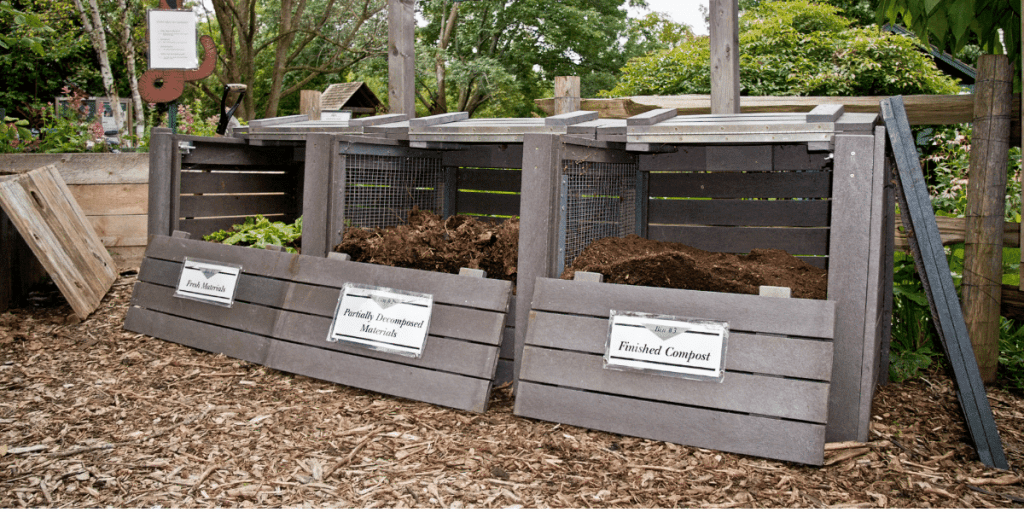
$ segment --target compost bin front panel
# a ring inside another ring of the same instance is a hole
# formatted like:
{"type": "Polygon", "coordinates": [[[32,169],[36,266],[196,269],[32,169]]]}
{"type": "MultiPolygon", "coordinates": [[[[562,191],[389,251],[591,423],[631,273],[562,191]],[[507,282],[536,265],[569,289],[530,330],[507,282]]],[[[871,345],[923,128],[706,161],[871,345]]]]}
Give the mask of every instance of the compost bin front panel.
{"type": "Polygon", "coordinates": [[[126,329],[211,352],[217,352],[280,370],[387,394],[482,413],[486,408],[497,361],[511,289],[507,282],[305,256],[184,239],[158,236],[149,244],[125,323],[126,329]],[[342,286],[347,282],[433,294],[434,306],[423,356],[419,360],[326,340],[342,286]],[[242,266],[234,304],[229,308],[173,297],[185,257],[242,266]]]}
{"type": "Polygon", "coordinates": [[[810,464],[821,464],[823,460],[832,360],[835,306],[831,301],[777,298],[549,279],[537,279],[516,397],[515,414],[527,417],[687,445],[810,464]],[[730,328],[724,381],[720,383],[601,368],[608,333],[609,311],[613,309],[726,321],[730,328]]]}

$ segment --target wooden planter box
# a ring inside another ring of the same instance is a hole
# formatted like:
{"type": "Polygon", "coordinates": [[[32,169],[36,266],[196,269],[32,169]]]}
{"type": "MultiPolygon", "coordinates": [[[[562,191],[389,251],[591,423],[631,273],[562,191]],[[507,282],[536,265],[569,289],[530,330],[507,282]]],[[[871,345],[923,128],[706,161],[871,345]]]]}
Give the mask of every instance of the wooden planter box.
{"type": "MultiPolygon", "coordinates": [[[[709,437],[683,438],[680,429],[638,431],[610,418],[611,404],[629,404],[628,422],[662,421],[681,411],[667,412],[661,398],[610,390],[593,383],[610,379],[593,359],[606,340],[609,310],[639,311],[725,321],[748,334],[805,337],[780,326],[752,326],[751,318],[802,318],[801,324],[818,322],[822,331],[811,336],[832,347],[829,378],[785,375],[784,368],[763,368],[756,373],[815,380],[816,393],[826,386],[828,402],[818,403],[819,395],[802,395],[817,416],[797,419],[826,425],[822,437],[817,430],[801,433],[817,455],[775,450],[760,455],[819,464],[824,441],[867,440],[874,387],[886,376],[891,307],[893,201],[883,128],[873,118],[814,124],[814,131],[797,136],[807,123],[802,118],[780,121],[788,130],[775,143],[774,124],[737,115],[725,117],[755,133],[721,130],[722,119],[697,120],[692,127],[679,117],[666,135],[648,126],[639,132],[658,133],[663,139],[646,140],[627,129],[627,144],[569,136],[526,135],[523,167],[532,171],[524,181],[521,231],[531,235],[520,244],[517,326],[531,321],[527,332],[516,332],[517,412],[539,418],[667,440],[748,453],[750,444],[722,444],[709,437]],[[697,294],[625,287],[605,284],[546,283],[544,278],[555,278],[572,255],[559,253],[567,205],[557,190],[571,163],[627,161],[632,157],[640,174],[636,186],[645,202],[635,210],[640,221],[635,232],[653,239],[685,243],[705,250],[744,253],[754,248],[782,248],[828,270],[828,300],[772,299],[731,294],[697,294]],[[579,351],[578,380],[571,383],[560,380],[540,355],[551,348],[579,351]],[[578,327],[577,320],[561,318],[571,327],[553,325],[548,312],[600,320],[589,327],[590,338],[573,340],[566,334],[578,327]],[[575,414],[550,415],[577,398],[590,405],[574,405],[575,414]],[[834,309],[834,333],[829,316],[812,312],[834,309]],[[545,290],[564,288],[566,293],[551,297],[545,290]],[[553,393],[550,386],[575,388],[553,393]],[[745,305],[730,311],[726,304],[745,305]]],[[[791,422],[782,411],[755,412],[723,406],[728,414],[760,414],[791,422]]],[[[673,407],[720,408],[713,403],[691,403],[680,397],[673,407]]],[[[754,357],[742,347],[731,347],[727,360],[754,357]]],[[[724,389],[741,379],[730,372],[751,371],[728,366],[724,389]]],[[[635,385],[656,388],[659,381],[642,374],[635,385]]],[[[699,383],[686,389],[706,389],[714,386],[699,383]]],[[[744,391],[730,390],[729,397],[744,396],[744,391]]]]}

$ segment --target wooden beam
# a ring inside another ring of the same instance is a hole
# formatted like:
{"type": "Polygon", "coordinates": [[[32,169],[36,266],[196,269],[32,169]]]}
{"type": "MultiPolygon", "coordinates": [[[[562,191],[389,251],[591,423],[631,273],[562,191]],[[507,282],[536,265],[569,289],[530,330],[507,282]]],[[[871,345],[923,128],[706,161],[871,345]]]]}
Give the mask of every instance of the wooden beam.
{"type": "Polygon", "coordinates": [[[555,96],[554,101],[554,115],[564,114],[580,110],[581,94],[581,88],[580,77],[576,76],[561,76],[555,77],[554,92],[555,96]]]}
{"type": "MultiPolygon", "coordinates": [[[[942,245],[948,245],[965,242],[966,219],[937,216],[936,219],[942,245]]],[[[1020,223],[1005,222],[1002,235],[1003,246],[1013,248],[1020,247],[1020,223]]],[[[901,217],[897,215],[896,220],[895,249],[902,252],[909,252],[910,248],[909,236],[911,236],[904,227],[901,217]]]]}
{"type": "Polygon", "coordinates": [[[390,113],[406,114],[411,118],[415,118],[415,57],[414,46],[415,24],[414,14],[415,0],[388,0],[389,51],[388,56],[389,82],[388,86],[390,113]]]}
{"type": "Polygon", "coordinates": [[[709,32],[711,53],[711,112],[717,114],[740,113],[740,103],[738,21],[738,0],[710,0],[710,28],[709,32]]]}
{"type": "Polygon", "coordinates": [[[321,91],[311,90],[302,90],[300,93],[300,113],[308,116],[309,120],[320,120],[321,102],[321,91]]]}

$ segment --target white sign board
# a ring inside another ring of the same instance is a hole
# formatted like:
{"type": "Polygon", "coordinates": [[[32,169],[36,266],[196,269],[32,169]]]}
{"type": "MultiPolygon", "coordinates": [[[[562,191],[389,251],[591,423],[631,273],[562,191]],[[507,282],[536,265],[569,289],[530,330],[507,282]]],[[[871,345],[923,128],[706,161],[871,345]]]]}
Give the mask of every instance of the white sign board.
{"type": "Polygon", "coordinates": [[[337,121],[346,122],[351,120],[352,115],[352,111],[320,111],[320,121],[337,121]]]}
{"type": "Polygon", "coordinates": [[[199,58],[197,52],[197,33],[196,29],[197,21],[196,14],[190,10],[172,10],[150,9],[148,13],[149,43],[149,69],[197,69],[199,65],[199,58]]]}
{"type": "Polygon", "coordinates": [[[178,284],[174,296],[222,306],[231,307],[234,298],[241,266],[185,258],[178,284]]]}
{"type": "Polygon", "coordinates": [[[432,295],[350,283],[346,283],[343,287],[329,335],[328,341],[360,344],[372,349],[417,358],[421,356],[427,336],[433,303],[432,295]]]}
{"type": "Polygon", "coordinates": [[[604,367],[608,369],[637,371],[700,380],[723,381],[726,348],[729,328],[726,322],[631,312],[619,312],[612,310],[610,317],[609,332],[604,359],[604,367]]]}

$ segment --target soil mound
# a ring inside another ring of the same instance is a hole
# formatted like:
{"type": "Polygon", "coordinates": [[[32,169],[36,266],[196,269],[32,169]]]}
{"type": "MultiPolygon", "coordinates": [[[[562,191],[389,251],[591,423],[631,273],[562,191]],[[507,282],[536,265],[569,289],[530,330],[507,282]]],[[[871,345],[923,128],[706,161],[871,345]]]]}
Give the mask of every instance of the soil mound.
{"type": "Polygon", "coordinates": [[[488,278],[507,280],[514,280],[517,272],[517,264],[519,225],[518,219],[509,219],[499,224],[460,215],[453,216],[443,220],[436,214],[414,208],[409,214],[409,222],[403,225],[372,230],[351,227],[345,231],[342,243],[335,247],[334,251],[349,254],[353,261],[366,262],[392,266],[449,273],[458,273],[461,267],[485,270],[488,278]]]}
{"type": "Polygon", "coordinates": [[[754,249],[747,255],[708,252],[682,244],[649,240],[633,234],[623,238],[611,237],[597,240],[586,248],[561,277],[571,280],[576,271],[598,272],[605,276],[606,282],[624,284],[734,293],[757,294],[760,285],[789,287],[794,298],[826,299],[828,273],[780,250],[768,249],[754,249]]]}

